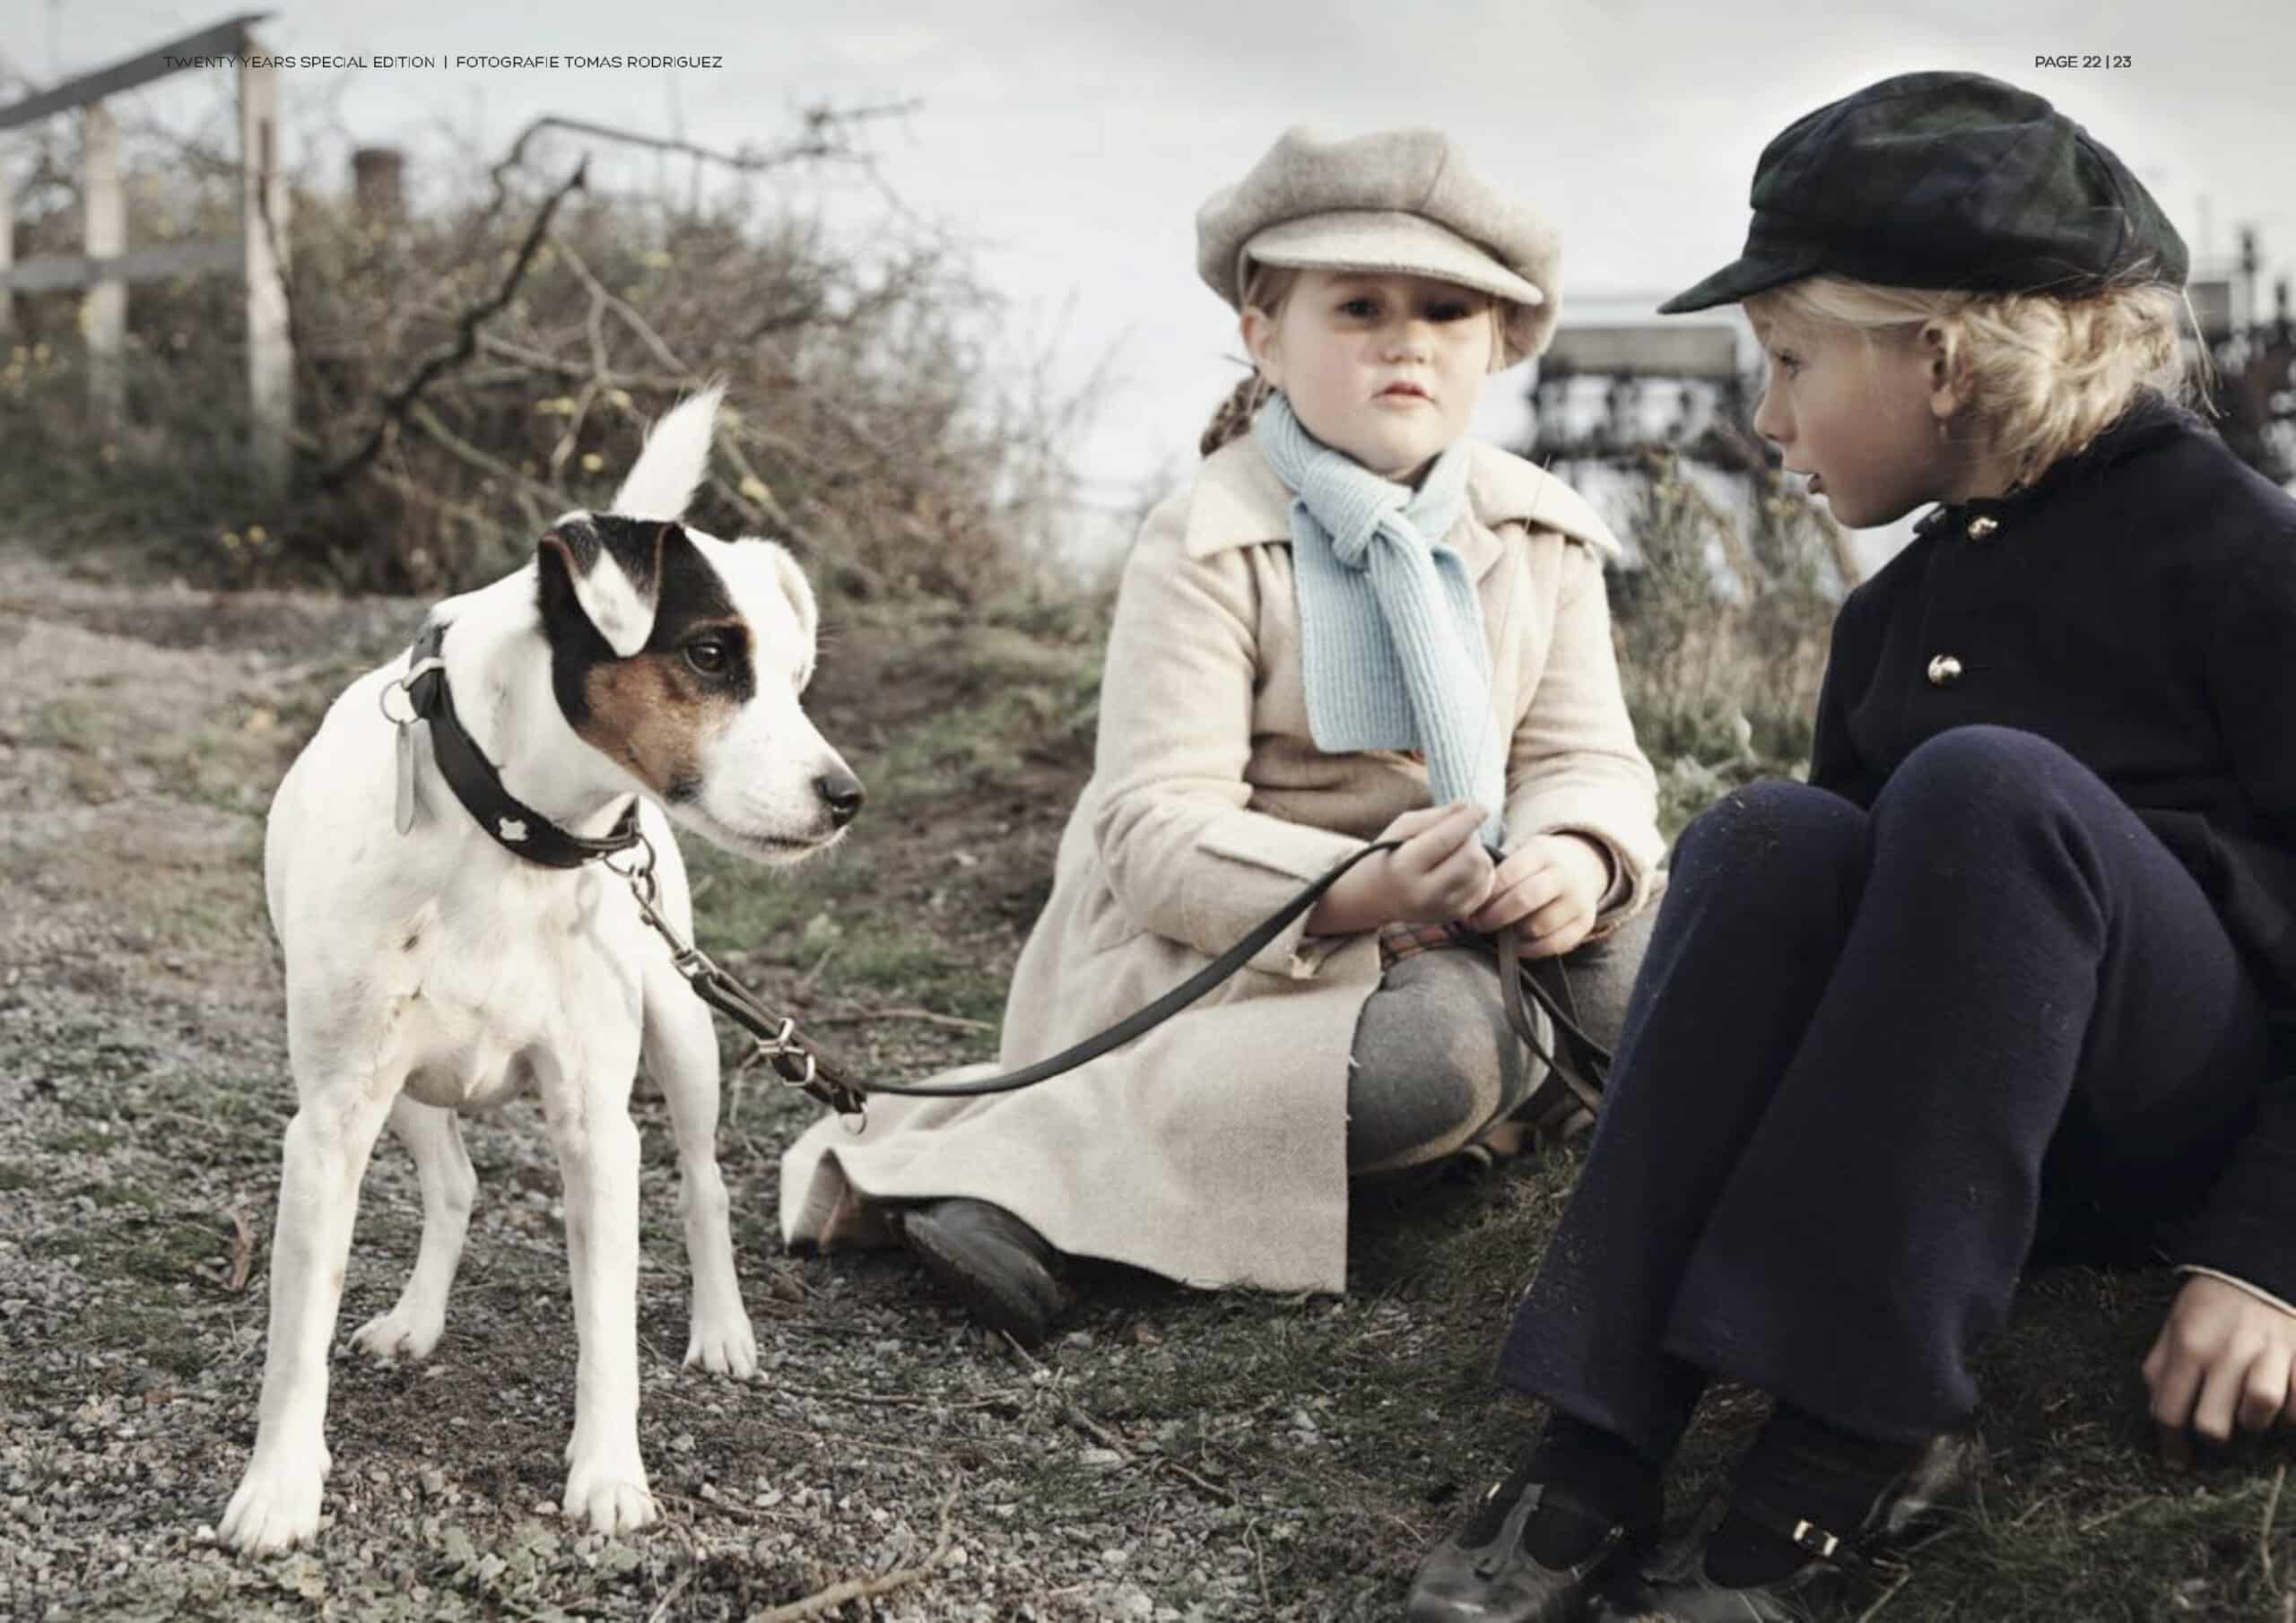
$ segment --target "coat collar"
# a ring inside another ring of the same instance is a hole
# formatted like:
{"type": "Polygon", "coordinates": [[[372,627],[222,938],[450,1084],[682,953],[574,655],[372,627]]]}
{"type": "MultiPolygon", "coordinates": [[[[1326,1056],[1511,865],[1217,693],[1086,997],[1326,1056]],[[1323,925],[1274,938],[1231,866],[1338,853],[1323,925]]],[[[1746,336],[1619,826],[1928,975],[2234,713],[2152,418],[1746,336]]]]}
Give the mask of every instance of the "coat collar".
{"type": "Polygon", "coordinates": [[[1999,496],[1955,504],[1940,504],[1916,524],[1916,534],[1967,532],[1974,538],[1994,534],[2011,524],[2030,520],[2050,499],[2095,480],[2111,467],[2168,441],[2190,434],[2206,435],[2207,430],[2192,413],[2154,390],[2142,389],[2125,412],[2081,449],[2051,464],[2034,482],[1999,496]]]}
{"type": "MultiPolygon", "coordinates": [[[[1479,579],[1504,551],[1496,529],[1509,522],[1556,530],[1613,561],[1622,555],[1620,542],[1589,505],[1566,484],[1529,462],[1482,442],[1469,441],[1468,507],[1473,522],[1462,519],[1445,539],[1479,579]]],[[[1230,547],[1289,541],[1290,492],[1248,435],[1223,447],[1203,464],[1189,499],[1184,543],[1187,556],[1199,559],[1230,547]]]]}

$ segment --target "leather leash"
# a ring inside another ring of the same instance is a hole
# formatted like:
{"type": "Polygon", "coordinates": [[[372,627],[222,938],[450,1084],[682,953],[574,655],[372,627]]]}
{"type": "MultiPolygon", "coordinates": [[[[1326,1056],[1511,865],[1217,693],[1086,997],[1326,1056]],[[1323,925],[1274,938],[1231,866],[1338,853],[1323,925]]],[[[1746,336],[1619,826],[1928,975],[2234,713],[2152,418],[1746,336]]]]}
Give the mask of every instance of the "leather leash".
{"type": "MultiPolygon", "coordinates": [[[[652,846],[640,836],[643,863],[631,871],[606,864],[628,881],[645,921],[669,946],[674,965],[707,1004],[745,1029],[784,1084],[809,1093],[841,1115],[865,1117],[866,1095],[878,1094],[916,1098],[969,1098],[1015,1091],[1059,1076],[1129,1042],[1188,1006],[1233,975],[1309,908],[1349,870],[1372,855],[1396,848],[1397,840],[1372,842],[1335,865],[1202,969],[1116,1024],[1039,1062],[984,1078],[939,1084],[861,1082],[830,1063],[798,1036],[794,1018],[778,1016],[697,947],[682,940],[657,911],[652,846]]],[[[1566,1055],[1568,1037],[1596,1064],[1606,1064],[1610,1056],[1523,965],[1512,933],[1501,931],[1494,937],[1506,1018],[1519,1039],[1547,1066],[1547,1075],[1518,1113],[1541,1130],[1556,1131],[1574,1109],[1598,1110],[1602,1088],[1566,1055]],[[1552,1046],[1541,1039],[1528,1005],[1545,1011],[1551,1023],[1552,1046]]]]}
{"type": "MultiPolygon", "coordinates": [[[[1146,1033],[1223,983],[1275,939],[1357,864],[1401,842],[1373,841],[1337,864],[1196,973],[1116,1024],[1049,1057],[1012,1071],[969,1081],[936,1084],[861,1082],[824,1058],[799,1036],[794,1018],[778,1015],[660,916],[655,849],[639,829],[635,801],[604,840],[574,836],[515,799],[457,716],[440,655],[448,623],[426,624],[408,655],[408,672],[383,691],[382,711],[397,728],[400,833],[411,827],[413,806],[412,725],[427,722],[442,777],[472,818],[509,851],[543,865],[571,869],[598,861],[627,882],[645,923],[665,940],[674,967],[703,1002],[748,1032],[783,1084],[805,1092],[842,1116],[865,1118],[867,1095],[966,1098],[1018,1090],[1065,1073],[1146,1033]],[[607,858],[634,850],[633,865],[619,867],[607,858]],[[400,695],[409,714],[394,712],[392,695],[400,695]]],[[[1494,939],[1506,1017],[1519,1039],[1547,1066],[1547,1076],[1519,1113],[1543,1128],[1558,1124],[1577,1108],[1597,1109],[1601,1089],[1564,1056],[1566,1035],[1601,1064],[1610,1057],[1523,966],[1513,933],[1501,930],[1494,939]],[[1526,999],[1547,1013],[1554,1036],[1551,1048],[1539,1036],[1526,999]]]]}

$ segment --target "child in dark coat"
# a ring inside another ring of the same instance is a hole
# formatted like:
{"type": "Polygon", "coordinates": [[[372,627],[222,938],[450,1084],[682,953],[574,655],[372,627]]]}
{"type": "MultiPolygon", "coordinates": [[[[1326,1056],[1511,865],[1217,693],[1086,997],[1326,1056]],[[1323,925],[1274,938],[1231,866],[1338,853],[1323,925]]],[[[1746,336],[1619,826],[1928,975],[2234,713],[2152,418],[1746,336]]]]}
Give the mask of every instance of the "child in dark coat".
{"type": "Polygon", "coordinates": [[[1979,1468],[1969,1359],[2038,1248],[2170,1254],[2187,1277],[2143,1370],[2166,1455],[2284,1417],[2296,1359],[2296,1098],[2268,1055],[2270,1022],[2296,999],[2296,506],[2173,403],[2187,250],[2150,195],[2116,157],[2039,98],[1972,74],[1919,74],[1881,82],[1802,118],[1763,152],[1745,256],[1665,307],[1674,312],[1743,300],[1769,359],[1757,427],[1850,526],[1877,525],[1934,502],[1913,542],[1842,606],[1818,715],[1809,784],[1756,784],[1715,806],[1683,833],[1581,1180],[1502,1349],[1500,1377],[1549,1401],[1552,1419],[1522,1464],[1420,1567],[1410,1619],[1784,1619],[1967,1489],[1979,1468]],[[1655,1554],[1662,1472],[1708,1380],[1743,1380],[1778,1401],[1723,1499],[1655,1554]]]}

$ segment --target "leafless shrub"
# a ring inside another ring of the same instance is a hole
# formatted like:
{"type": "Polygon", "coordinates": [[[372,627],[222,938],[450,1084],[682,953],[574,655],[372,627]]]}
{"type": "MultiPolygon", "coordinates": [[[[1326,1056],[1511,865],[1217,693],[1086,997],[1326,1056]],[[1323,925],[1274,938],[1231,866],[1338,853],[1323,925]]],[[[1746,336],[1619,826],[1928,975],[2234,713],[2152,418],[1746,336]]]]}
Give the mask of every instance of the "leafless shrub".
{"type": "MultiPolygon", "coordinates": [[[[262,495],[246,455],[244,321],[230,278],[137,285],[130,291],[129,421],[108,430],[88,418],[71,297],[22,299],[13,353],[0,354],[0,488],[26,527],[68,545],[137,534],[160,543],[176,565],[225,577],[317,577],[352,587],[444,592],[493,576],[524,557],[555,513],[606,502],[648,423],[684,393],[722,378],[730,405],[697,523],[790,541],[822,575],[857,591],[926,591],[968,601],[1031,585],[1074,483],[1067,459],[1092,390],[1057,391],[1042,369],[1011,370],[998,301],[950,241],[891,200],[860,247],[749,185],[766,171],[838,161],[866,169],[861,113],[809,112],[789,142],[733,154],[570,121],[543,121],[491,166],[471,159],[455,200],[396,218],[363,218],[350,198],[299,187],[288,231],[299,418],[295,480],[283,496],[262,495]],[[604,193],[580,184],[576,150],[635,140],[723,173],[722,184],[604,193]]],[[[141,243],[236,230],[236,172],[218,136],[142,141],[130,159],[131,239],[141,243]]],[[[66,125],[23,192],[19,253],[75,252],[80,221],[66,125]]]]}
{"type": "Polygon", "coordinates": [[[1622,681],[1639,740],[1661,774],[1662,819],[1670,832],[1716,794],[1757,777],[1805,771],[1816,699],[1847,554],[1831,518],[1768,470],[1755,470],[1744,516],[1723,510],[1670,454],[1652,453],[1640,464],[1640,488],[1629,525],[1639,567],[1613,573],[1611,588],[1622,681]]]}

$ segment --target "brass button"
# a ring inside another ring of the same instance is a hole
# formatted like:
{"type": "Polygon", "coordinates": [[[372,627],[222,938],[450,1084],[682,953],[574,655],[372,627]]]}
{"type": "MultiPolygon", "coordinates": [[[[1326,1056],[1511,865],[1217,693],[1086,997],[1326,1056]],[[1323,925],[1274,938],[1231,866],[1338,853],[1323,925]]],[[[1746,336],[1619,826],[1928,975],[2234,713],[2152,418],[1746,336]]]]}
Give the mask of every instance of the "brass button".
{"type": "Polygon", "coordinates": [[[1952,686],[1961,677],[1963,668],[1961,661],[1953,655],[1942,654],[1933,657],[1928,664],[1926,673],[1928,681],[1935,686],[1944,688],[1952,686]]]}
{"type": "Polygon", "coordinates": [[[1984,541],[1993,535],[1999,528],[1999,521],[1988,516],[1979,516],[1971,518],[1967,525],[1967,534],[1972,541],[1984,541]]]}

